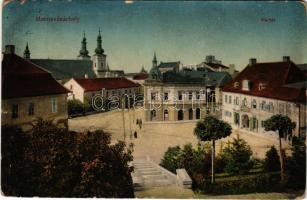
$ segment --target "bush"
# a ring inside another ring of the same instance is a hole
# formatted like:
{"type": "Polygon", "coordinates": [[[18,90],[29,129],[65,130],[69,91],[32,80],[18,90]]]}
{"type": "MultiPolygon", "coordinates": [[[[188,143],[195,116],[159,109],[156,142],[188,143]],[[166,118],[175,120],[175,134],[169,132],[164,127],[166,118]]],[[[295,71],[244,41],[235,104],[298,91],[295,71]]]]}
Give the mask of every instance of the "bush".
{"type": "Polygon", "coordinates": [[[246,141],[238,137],[240,136],[238,134],[237,137],[232,139],[234,140],[226,146],[223,150],[221,156],[226,163],[224,171],[230,174],[245,174],[252,168],[253,164],[252,157],[251,159],[252,153],[250,146],[246,143],[246,141]]]}
{"type": "Polygon", "coordinates": [[[111,137],[108,133],[101,131],[82,133],[70,132],[65,129],[59,128],[50,121],[44,121],[40,119],[35,122],[31,135],[25,143],[22,135],[19,129],[5,128],[2,129],[2,144],[7,144],[2,147],[2,179],[1,186],[4,194],[10,196],[17,196],[64,197],[97,197],[130,198],[134,197],[132,179],[130,173],[134,169],[127,164],[133,159],[132,154],[132,146],[127,149],[125,143],[120,141],[115,144],[111,145],[111,137]],[[10,136],[13,132],[17,133],[10,136]]]}
{"type": "Polygon", "coordinates": [[[275,147],[273,145],[266,153],[266,155],[263,168],[265,169],[263,170],[267,172],[280,171],[280,159],[277,151],[275,147]]]}
{"type": "Polygon", "coordinates": [[[181,150],[180,146],[176,146],[174,147],[169,147],[165,153],[162,159],[161,160],[160,165],[165,168],[174,173],[176,173],[176,169],[180,168],[179,167],[180,162],[179,158],[180,159],[181,150]]]}
{"type": "Polygon", "coordinates": [[[272,192],[283,191],[283,187],[279,184],[280,180],[280,174],[278,173],[267,173],[265,174],[256,175],[250,176],[251,175],[240,176],[236,178],[238,179],[228,180],[216,180],[216,183],[213,184],[209,181],[208,180],[204,182],[200,188],[201,192],[207,193],[220,194],[239,194],[259,192],[272,192]]]}
{"type": "Polygon", "coordinates": [[[193,181],[194,186],[196,186],[201,183],[202,183],[205,178],[209,178],[209,175],[211,171],[211,153],[210,146],[206,145],[200,145],[199,143],[195,149],[191,144],[185,144],[182,149],[178,146],[173,147],[169,147],[165,153],[161,161],[160,165],[172,172],[175,173],[177,169],[181,168],[185,168],[188,173],[193,181]]]}
{"type": "Polygon", "coordinates": [[[72,100],[68,100],[67,104],[68,108],[68,114],[71,115],[84,114],[85,110],[84,111],[84,106],[82,102],[79,100],[76,99],[72,100]]]}

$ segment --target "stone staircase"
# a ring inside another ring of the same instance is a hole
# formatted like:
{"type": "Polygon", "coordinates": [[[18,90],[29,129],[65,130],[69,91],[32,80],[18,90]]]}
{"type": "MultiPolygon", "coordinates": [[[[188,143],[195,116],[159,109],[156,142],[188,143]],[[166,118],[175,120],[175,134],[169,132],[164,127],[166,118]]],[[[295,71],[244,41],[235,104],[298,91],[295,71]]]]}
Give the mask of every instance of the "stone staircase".
{"type": "Polygon", "coordinates": [[[134,160],[132,164],[134,167],[134,172],[132,173],[132,177],[135,190],[142,190],[151,188],[156,187],[172,186],[176,186],[177,184],[177,180],[176,175],[170,172],[158,165],[154,163],[148,159],[137,159],[139,160],[134,160]]]}

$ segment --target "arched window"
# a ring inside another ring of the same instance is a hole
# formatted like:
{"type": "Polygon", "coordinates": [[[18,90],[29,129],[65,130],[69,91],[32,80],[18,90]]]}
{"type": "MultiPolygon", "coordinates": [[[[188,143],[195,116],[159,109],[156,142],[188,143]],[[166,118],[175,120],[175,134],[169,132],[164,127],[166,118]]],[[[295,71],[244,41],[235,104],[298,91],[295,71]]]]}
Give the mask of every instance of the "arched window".
{"type": "Polygon", "coordinates": [[[155,120],[156,118],[156,110],[151,110],[150,115],[151,121],[155,120]]]}
{"type": "Polygon", "coordinates": [[[177,115],[178,119],[179,120],[183,120],[183,110],[179,110],[178,113],[178,117],[177,115]]]}
{"type": "Polygon", "coordinates": [[[257,103],[255,99],[254,98],[252,102],[252,106],[255,110],[257,107],[257,103]]]}
{"type": "Polygon", "coordinates": [[[196,119],[200,119],[200,108],[196,108],[196,119]]]}
{"type": "Polygon", "coordinates": [[[164,119],[165,121],[169,120],[169,115],[168,110],[164,110],[164,119]]]}
{"type": "Polygon", "coordinates": [[[247,106],[247,99],[245,97],[242,102],[242,106],[247,106]]]}
{"type": "Polygon", "coordinates": [[[193,120],[193,109],[191,107],[189,110],[189,120],[193,120]]]}
{"type": "Polygon", "coordinates": [[[264,101],[262,101],[260,105],[261,110],[265,110],[265,106],[266,102],[264,101]]]}

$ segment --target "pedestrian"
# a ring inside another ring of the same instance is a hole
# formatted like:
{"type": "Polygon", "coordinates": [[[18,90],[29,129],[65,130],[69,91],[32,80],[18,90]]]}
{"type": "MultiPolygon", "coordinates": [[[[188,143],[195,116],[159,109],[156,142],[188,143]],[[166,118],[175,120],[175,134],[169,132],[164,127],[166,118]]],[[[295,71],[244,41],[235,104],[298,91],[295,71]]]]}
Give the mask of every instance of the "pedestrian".
{"type": "Polygon", "coordinates": [[[137,138],[137,132],[135,130],[134,134],[134,138],[137,138]]]}
{"type": "Polygon", "coordinates": [[[141,130],[142,128],[142,119],[140,119],[139,124],[141,130]]]}

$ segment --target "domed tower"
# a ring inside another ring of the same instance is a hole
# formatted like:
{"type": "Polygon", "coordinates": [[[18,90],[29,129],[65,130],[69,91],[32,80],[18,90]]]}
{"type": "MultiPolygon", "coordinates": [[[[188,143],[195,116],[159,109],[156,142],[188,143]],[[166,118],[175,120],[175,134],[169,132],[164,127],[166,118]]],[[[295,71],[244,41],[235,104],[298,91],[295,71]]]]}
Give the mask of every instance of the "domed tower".
{"type": "Polygon", "coordinates": [[[102,42],[100,30],[99,28],[99,33],[97,39],[97,46],[95,50],[95,53],[92,58],[93,62],[93,67],[94,73],[95,73],[97,77],[105,77],[107,74],[108,69],[106,63],[106,55],[104,54],[104,50],[102,47],[102,42]]]}
{"type": "Polygon", "coordinates": [[[26,47],[24,51],[24,58],[29,60],[30,58],[30,54],[31,54],[28,46],[28,42],[27,41],[26,47]]]}
{"type": "Polygon", "coordinates": [[[85,35],[85,31],[83,34],[83,38],[81,44],[81,50],[79,52],[78,59],[85,60],[90,60],[90,56],[87,54],[89,53],[86,46],[87,44],[85,35]]]}

